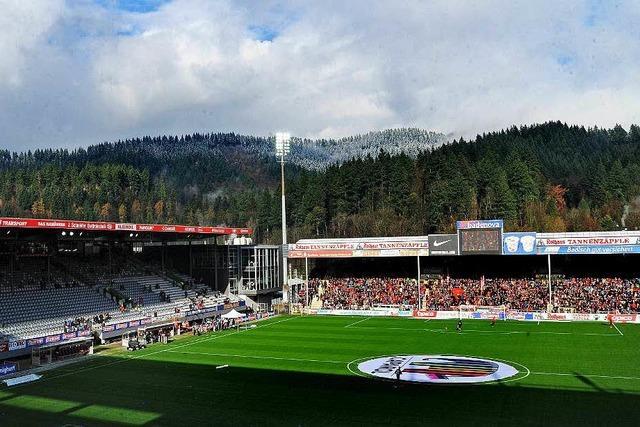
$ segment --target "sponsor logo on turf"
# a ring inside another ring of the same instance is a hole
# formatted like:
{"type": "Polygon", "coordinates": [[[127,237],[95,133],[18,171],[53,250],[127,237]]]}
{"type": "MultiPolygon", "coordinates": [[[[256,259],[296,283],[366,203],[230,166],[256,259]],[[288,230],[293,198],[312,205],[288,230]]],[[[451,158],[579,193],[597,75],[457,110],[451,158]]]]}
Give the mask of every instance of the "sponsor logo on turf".
{"type": "Polygon", "coordinates": [[[399,355],[375,358],[359,363],[357,369],[366,374],[385,379],[396,380],[399,369],[401,381],[445,384],[468,384],[498,381],[512,377],[518,374],[518,370],[507,364],[499,361],[470,357],[442,355],[399,355]]]}

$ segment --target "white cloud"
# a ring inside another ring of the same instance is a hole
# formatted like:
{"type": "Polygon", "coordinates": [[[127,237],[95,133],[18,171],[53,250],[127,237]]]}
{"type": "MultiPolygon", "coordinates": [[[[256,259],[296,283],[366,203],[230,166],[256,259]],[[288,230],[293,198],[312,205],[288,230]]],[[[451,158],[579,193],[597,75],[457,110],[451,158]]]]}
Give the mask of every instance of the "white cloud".
{"type": "Polygon", "coordinates": [[[395,126],[415,126],[470,136],[506,126],[551,120],[602,126],[640,122],[640,86],[636,77],[640,70],[639,9],[635,3],[609,4],[593,9],[591,2],[469,1],[462,0],[373,2],[364,0],[299,2],[175,0],[148,14],[105,9],[90,2],[28,2],[0,0],[7,13],[0,17],[0,103],[0,143],[12,149],[82,144],[137,135],[219,130],[263,134],[284,128],[299,136],[331,137],[395,126]],[[265,34],[277,34],[273,40],[257,41],[255,27],[265,34]]]}
{"type": "Polygon", "coordinates": [[[32,1],[12,0],[3,0],[0,4],[1,11],[0,18],[0,51],[2,55],[0,62],[0,84],[17,86],[22,83],[22,75],[28,56],[36,54],[33,50],[43,41],[43,37],[61,15],[63,11],[63,0],[36,0],[32,1]]]}

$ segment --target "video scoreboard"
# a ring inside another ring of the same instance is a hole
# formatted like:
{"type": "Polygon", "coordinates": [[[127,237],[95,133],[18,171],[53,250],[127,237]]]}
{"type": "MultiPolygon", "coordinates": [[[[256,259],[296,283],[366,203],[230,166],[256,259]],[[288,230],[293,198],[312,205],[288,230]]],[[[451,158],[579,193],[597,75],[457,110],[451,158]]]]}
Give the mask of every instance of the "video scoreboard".
{"type": "Polygon", "coordinates": [[[476,221],[457,221],[456,225],[458,234],[458,239],[461,255],[502,254],[502,248],[503,220],[478,220],[476,221]]]}

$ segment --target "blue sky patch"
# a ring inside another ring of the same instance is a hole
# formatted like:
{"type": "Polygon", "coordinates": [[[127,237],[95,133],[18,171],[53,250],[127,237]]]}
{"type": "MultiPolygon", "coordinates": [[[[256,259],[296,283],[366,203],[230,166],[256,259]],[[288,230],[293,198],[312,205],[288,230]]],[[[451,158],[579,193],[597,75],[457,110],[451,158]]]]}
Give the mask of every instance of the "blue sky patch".
{"type": "Polygon", "coordinates": [[[271,27],[259,25],[252,25],[248,28],[252,35],[253,34],[254,38],[260,41],[273,41],[279,34],[279,32],[271,27]]]}
{"type": "Polygon", "coordinates": [[[567,54],[561,54],[556,57],[556,60],[560,66],[570,66],[574,64],[575,62],[575,57],[572,56],[567,54]]]}
{"type": "Polygon", "coordinates": [[[172,0],[94,0],[100,5],[107,8],[113,8],[129,12],[140,13],[147,13],[156,11],[163,5],[170,2],[172,0]]]}
{"type": "Polygon", "coordinates": [[[589,0],[588,5],[589,12],[584,20],[584,24],[588,27],[593,27],[601,24],[607,20],[613,9],[617,9],[620,5],[620,1],[608,0],[589,0]]]}

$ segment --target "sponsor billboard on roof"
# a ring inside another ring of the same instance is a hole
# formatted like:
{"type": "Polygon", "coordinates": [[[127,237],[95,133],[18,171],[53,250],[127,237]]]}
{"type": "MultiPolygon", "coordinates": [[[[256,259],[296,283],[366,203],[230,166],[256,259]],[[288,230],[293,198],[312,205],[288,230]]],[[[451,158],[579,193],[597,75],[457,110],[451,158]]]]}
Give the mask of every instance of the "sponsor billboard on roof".
{"type": "Polygon", "coordinates": [[[429,245],[429,255],[433,256],[437,256],[458,255],[458,238],[457,234],[444,234],[440,235],[429,235],[428,241],[429,245]]]}
{"type": "Polygon", "coordinates": [[[427,236],[412,236],[400,238],[373,238],[351,239],[329,239],[303,240],[288,246],[288,258],[331,258],[386,257],[425,256],[429,254],[428,249],[429,245],[427,236]]]}
{"type": "Polygon", "coordinates": [[[640,254],[640,245],[614,245],[610,246],[592,245],[571,245],[569,246],[537,246],[537,253],[540,255],[573,255],[596,255],[619,254],[640,254]]]}
{"type": "Polygon", "coordinates": [[[640,253],[640,236],[635,232],[602,232],[591,232],[587,233],[544,233],[538,234],[536,252],[541,255],[571,254],[580,255],[631,254],[640,253]]]}
{"type": "Polygon", "coordinates": [[[232,235],[230,234],[243,235],[252,234],[252,229],[248,228],[215,227],[207,226],[194,226],[178,225],[118,223],[95,221],[64,220],[54,219],[13,218],[0,218],[0,228],[46,229],[61,230],[98,231],[114,231],[176,233],[186,234],[191,233],[218,235],[232,235]]]}
{"type": "Polygon", "coordinates": [[[503,229],[503,220],[495,219],[497,220],[483,220],[461,221],[456,221],[456,228],[460,230],[463,229],[497,229],[495,228],[503,229]]]}
{"type": "Polygon", "coordinates": [[[503,233],[503,255],[536,255],[536,232],[514,232],[512,233],[503,233]]]}

